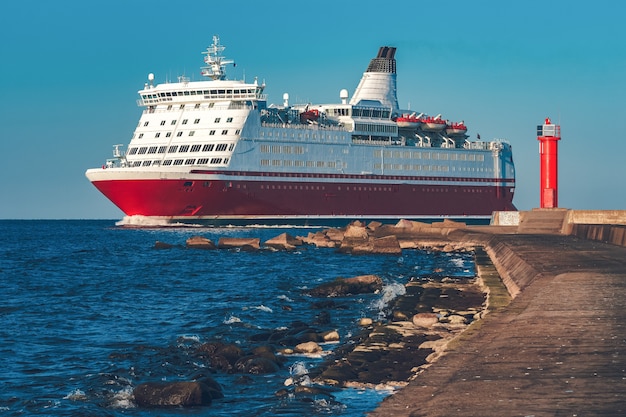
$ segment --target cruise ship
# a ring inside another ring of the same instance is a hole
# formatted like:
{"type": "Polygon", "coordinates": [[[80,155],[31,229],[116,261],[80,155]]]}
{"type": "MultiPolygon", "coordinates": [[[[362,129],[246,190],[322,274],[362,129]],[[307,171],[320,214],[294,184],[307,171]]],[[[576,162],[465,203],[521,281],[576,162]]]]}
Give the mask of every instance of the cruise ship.
{"type": "Polygon", "coordinates": [[[511,145],[505,139],[471,140],[464,122],[447,120],[439,114],[400,109],[397,98],[396,47],[382,46],[369,64],[352,95],[345,89],[339,91],[337,102],[332,104],[290,103],[288,92],[283,94],[282,103],[268,104],[264,83],[228,79],[225,69],[235,63],[222,55],[225,48],[216,37],[204,53],[203,79],[195,82],[181,75],[176,82],[156,83],[152,73],[139,93],[138,105],[144,109],[128,145],[113,144],[113,155],[100,167],[88,169],[86,175],[93,185],[125,214],[167,223],[215,224],[277,224],[329,225],[353,220],[391,222],[401,219],[428,221],[445,218],[474,223],[488,222],[493,211],[514,211],[515,174],[511,145]]]}

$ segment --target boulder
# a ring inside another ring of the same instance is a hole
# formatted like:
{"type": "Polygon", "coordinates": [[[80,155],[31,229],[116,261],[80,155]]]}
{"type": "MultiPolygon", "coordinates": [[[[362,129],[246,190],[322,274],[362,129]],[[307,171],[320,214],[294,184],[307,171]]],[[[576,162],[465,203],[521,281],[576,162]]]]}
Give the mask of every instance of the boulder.
{"type": "Polygon", "coordinates": [[[198,381],[186,382],[188,381],[181,381],[177,382],[149,382],[138,385],[133,391],[134,401],[140,407],[185,407],[206,405],[210,405],[212,401],[212,397],[211,388],[205,383],[198,381]]]}
{"type": "Polygon", "coordinates": [[[273,238],[268,240],[264,243],[264,247],[265,246],[280,250],[295,250],[297,246],[301,246],[303,243],[301,239],[296,238],[292,236],[287,233],[283,233],[273,238]]]}
{"type": "Polygon", "coordinates": [[[335,342],[340,340],[340,338],[339,333],[335,330],[329,330],[331,331],[327,331],[320,334],[321,337],[324,342],[335,342]]]}
{"type": "Polygon", "coordinates": [[[235,249],[237,248],[246,251],[256,251],[260,249],[260,238],[233,238],[221,237],[218,242],[218,248],[223,249],[235,249]]]}
{"type": "Polygon", "coordinates": [[[377,275],[364,275],[350,278],[337,278],[336,280],[322,284],[319,286],[310,290],[305,291],[306,294],[318,297],[333,297],[350,295],[368,293],[373,293],[382,289],[382,280],[377,275]]]}
{"type": "Polygon", "coordinates": [[[439,320],[437,314],[433,313],[419,313],[412,316],[412,321],[415,326],[420,327],[429,328],[436,324],[439,320]]]}
{"type": "Polygon", "coordinates": [[[323,349],[315,342],[304,342],[306,343],[301,343],[295,346],[294,348],[294,352],[297,353],[315,353],[323,351],[323,349]]]}
{"type": "Polygon", "coordinates": [[[169,249],[173,248],[174,245],[167,243],[159,241],[156,241],[154,247],[156,249],[169,249]]]}
{"type": "Polygon", "coordinates": [[[391,235],[385,237],[370,239],[362,244],[354,245],[351,251],[352,254],[386,254],[399,255],[402,253],[402,249],[396,236],[391,235]]]}
{"type": "Polygon", "coordinates": [[[186,242],[186,247],[196,249],[216,249],[216,245],[210,239],[200,236],[193,236],[188,238],[186,242]]]}

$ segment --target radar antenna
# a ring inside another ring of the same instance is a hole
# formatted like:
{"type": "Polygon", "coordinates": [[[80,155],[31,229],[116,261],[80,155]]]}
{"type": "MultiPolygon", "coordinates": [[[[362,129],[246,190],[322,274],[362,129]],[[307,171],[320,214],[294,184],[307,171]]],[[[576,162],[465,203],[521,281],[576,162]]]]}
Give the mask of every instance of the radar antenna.
{"type": "Polygon", "coordinates": [[[234,61],[225,59],[221,54],[224,51],[225,47],[219,43],[219,37],[216,35],[213,36],[213,44],[208,47],[206,51],[201,53],[206,54],[204,61],[207,65],[201,69],[201,74],[214,80],[223,80],[226,78],[225,67],[227,64],[231,64],[235,65],[234,61]]]}

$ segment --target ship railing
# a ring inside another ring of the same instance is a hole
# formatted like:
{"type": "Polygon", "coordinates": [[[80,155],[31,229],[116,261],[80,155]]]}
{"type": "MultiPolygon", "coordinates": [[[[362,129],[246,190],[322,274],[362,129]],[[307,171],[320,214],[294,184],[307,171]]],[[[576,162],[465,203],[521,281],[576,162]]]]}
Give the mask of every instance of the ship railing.
{"type": "Polygon", "coordinates": [[[330,130],[335,131],[348,131],[343,126],[335,125],[311,124],[301,124],[295,123],[293,124],[289,123],[283,124],[283,123],[261,122],[262,127],[271,128],[284,128],[300,130],[307,130],[326,131],[330,130]]]}

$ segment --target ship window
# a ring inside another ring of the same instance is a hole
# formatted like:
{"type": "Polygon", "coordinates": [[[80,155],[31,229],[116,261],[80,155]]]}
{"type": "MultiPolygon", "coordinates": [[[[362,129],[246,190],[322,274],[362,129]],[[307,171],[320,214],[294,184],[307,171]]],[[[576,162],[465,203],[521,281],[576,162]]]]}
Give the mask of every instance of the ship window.
{"type": "Polygon", "coordinates": [[[196,131],[190,131],[189,134],[189,136],[194,136],[195,132],[196,131]]]}
{"type": "Polygon", "coordinates": [[[179,152],[188,152],[190,146],[188,145],[181,145],[178,151],[179,152]]]}
{"type": "Polygon", "coordinates": [[[169,153],[173,153],[177,151],[178,147],[177,145],[172,145],[174,146],[170,146],[168,151],[169,153]]]}
{"type": "Polygon", "coordinates": [[[222,162],[222,158],[212,158],[211,160],[211,164],[218,164],[222,162]]]}
{"type": "Polygon", "coordinates": [[[164,166],[168,166],[172,164],[172,160],[164,160],[163,163],[164,166]]]}
{"type": "Polygon", "coordinates": [[[228,150],[231,151],[234,149],[234,143],[231,143],[229,146],[228,150]]]}
{"type": "Polygon", "coordinates": [[[220,121],[220,118],[216,118],[214,122],[217,123],[221,122],[220,121]]]}
{"type": "MultiPolygon", "coordinates": [[[[181,104],[179,108],[180,110],[181,108],[181,110],[185,108],[185,104],[181,104]]],[[[176,93],[173,93],[174,96],[176,96],[176,93]]]]}
{"type": "Polygon", "coordinates": [[[228,130],[226,129],[227,130],[223,130],[221,134],[223,135],[227,135],[228,134],[228,130]]]}
{"type": "Polygon", "coordinates": [[[195,158],[191,158],[193,159],[189,159],[185,160],[185,165],[191,165],[195,164],[195,158]]]}
{"type": "Polygon", "coordinates": [[[195,119],[194,122],[194,124],[198,124],[200,121],[200,119],[195,119]]]}
{"type": "Polygon", "coordinates": [[[202,149],[203,152],[209,152],[213,150],[214,146],[214,144],[205,144],[202,149]]]}
{"type": "Polygon", "coordinates": [[[155,134],[155,138],[161,137],[160,136],[160,132],[156,132],[155,134]]]}
{"type": "Polygon", "coordinates": [[[178,159],[174,160],[173,166],[174,165],[182,165],[183,161],[183,159],[178,159]]]}
{"type": "Polygon", "coordinates": [[[177,137],[181,137],[183,133],[184,132],[180,131],[177,133],[177,137]]]}
{"type": "Polygon", "coordinates": [[[166,147],[167,146],[160,146],[157,152],[157,153],[161,154],[159,153],[165,153],[166,147]]]}
{"type": "Polygon", "coordinates": [[[235,133],[235,135],[239,135],[240,133],[240,129],[237,129],[235,133]]]}
{"type": "Polygon", "coordinates": [[[227,123],[230,123],[234,120],[232,119],[234,118],[230,117],[228,118],[227,119],[227,123]]]}
{"type": "Polygon", "coordinates": [[[227,144],[223,143],[219,144],[218,144],[216,148],[216,151],[219,152],[225,151],[227,147],[227,144]]]}
{"type": "Polygon", "coordinates": [[[209,133],[210,136],[215,135],[216,131],[215,130],[211,130],[209,133]]]}
{"type": "Polygon", "coordinates": [[[144,134],[142,133],[140,133],[138,138],[142,138],[144,134]]]}
{"type": "Polygon", "coordinates": [[[133,155],[136,154],[137,150],[137,148],[130,148],[130,150],[128,152],[129,155],[133,155]]]}
{"type": "Polygon", "coordinates": [[[157,147],[155,146],[148,148],[148,154],[152,154],[156,153],[157,147]]]}
{"type": "Polygon", "coordinates": [[[141,166],[141,161],[137,161],[133,162],[133,167],[137,167],[141,166]]]}
{"type": "Polygon", "coordinates": [[[143,166],[149,166],[151,165],[151,161],[144,161],[142,165],[143,166]]]}
{"type": "MultiPolygon", "coordinates": [[[[199,109],[200,107],[200,103],[196,103],[194,107],[195,109],[199,109]]],[[[195,94],[194,90],[193,92],[192,90],[192,94],[195,94]]]]}
{"type": "Polygon", "coordinates": [[[183,125],[186,125],[188,121],[188,119],[184,119],[182,122],[183,125]]]}
{"type": "Polygon", "coordinates": [[[154,160],[152,163],[153,166],[160,166],[160,161],[158,160],[154,160]]]}
{"type": "Polygon", "coordinates": [[[230,158],[224,158],[224,159],[223,163],[226,164],[228,163],[229,159],[230,158]]]}
{"type": "Polygon", "coordinates": [[[209,159],[207,158],[201,158],[197,160],[197,163],[200,164],[207,164],[209,159]]]}
{"type": "Polygon", "coordinates": [[[163,121],[162,120],[160,124],[161,126],[165,125],[166,121],[164,120],[163,121]]]}
{"type": "Polygon", "coordinates": [[[166,135],[166,137],[169,137],[167,138],[171,137],[171,133],[173,132],[167,132],[166,135]]]}
{"type": "Polygon", "coordinates": [[[149,122],[147,121],[145,122],[144,123],[144,127],[147,126],[148,126],[149,122]]]}
{"type": "Polygon", "coordinates": [[[172,120],[171,123],[171,125],[176,125],[176,120],[172,120]]]}
{"type": "Polygon", "coordinates": [[[260,161],[260,165],[263,166],[269,166],[269,160],[267,159],[263,159],[260,161]]]}
{"type": "Polygon", "coordinates": [[[145,154],[147,150],[147,147],[143,147],[139,148],[138,154],[145,154]]]}
{"type": "Polygon", "coordinates": [[[200,144],[197,144],[192,146],[190,152],[198,152],[200,150],[201,146],[200,144]]]}
{"type": "Polygon", "coordinates": [[[167,110],[172,110],[172,105],[168,105],[167,108],[167,110]]]}

